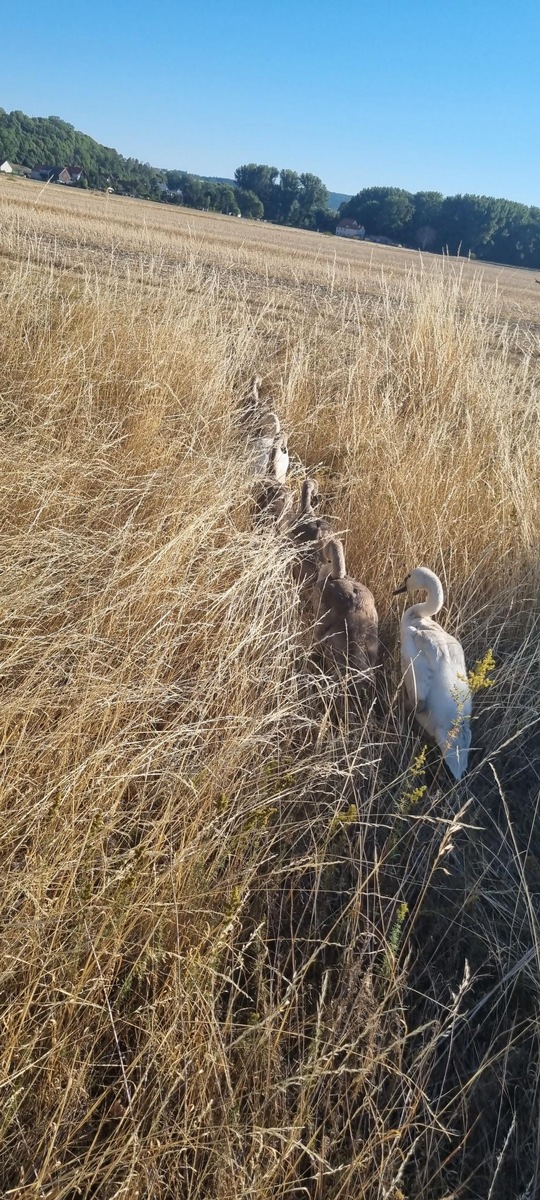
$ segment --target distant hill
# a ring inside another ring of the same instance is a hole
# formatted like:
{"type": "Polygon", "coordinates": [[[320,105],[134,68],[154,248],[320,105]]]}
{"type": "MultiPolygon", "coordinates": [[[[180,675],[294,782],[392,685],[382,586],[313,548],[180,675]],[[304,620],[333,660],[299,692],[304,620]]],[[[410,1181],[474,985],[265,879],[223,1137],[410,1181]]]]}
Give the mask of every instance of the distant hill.
{"type": "Polygon", "coordinates": [[[8,112],[0,108],[0,158],[29,167],[71,165],[83,167],[88,185],[96,187],[102,186],[110,180],[121,190],[137,195],[159,194],[158,185],[165,173],[133,158],[126,159],[114,149],[104,146],[85,134],[75,130],[73,126],[57,117],[30,117],[19,111],[8,112]]]}
{"type": "Polygon", "coordinates": [[[329,192],[328,204],[331,209],[337,210],[342,203],[349,201],[352,197],[348,194],[344,194],[335,192],[329,192]]]}
{"type": "Polygon", "coordinates": [[[229,185],[235,187],[236,185],[235,180],[230,178],[224,177],[204,176],[200,175],[196,177],[208,182],[212,182],[229,185]]]}

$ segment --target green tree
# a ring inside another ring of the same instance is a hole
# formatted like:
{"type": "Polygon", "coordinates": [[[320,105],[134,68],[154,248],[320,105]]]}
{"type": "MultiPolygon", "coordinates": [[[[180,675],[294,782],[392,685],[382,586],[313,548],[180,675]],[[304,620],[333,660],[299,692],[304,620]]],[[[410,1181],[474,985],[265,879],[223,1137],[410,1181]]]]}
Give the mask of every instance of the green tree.
{"type": "Polygon", "coordinates": [[[367,235],[381,235],[397,241],[404,241],[414,213],[413,196],[403,189],[387,187],[373,187],[364,189],[345,204],[340,207],[340,215],[354,218],[365,227],[367,235]]]}
{"type": "Polygon", "coordinates": [[[504,200],[499,202],[498,213],[498,224],[490,239],[482,246],[481,257],[509,264],[516,263],[527,265],[526,259],[527,255],[524,251],[524,245],[528,237],[521,232],[531,224],[531,209],[524,205],[514,202],[504,200]]]}
{"type": "Polygon", "coordinates": [[[300,191],[300,179],[298,173],[290,169],[281,169],[280,173],[278,190],[276,219],[282,223],[291,223],[291,214],[294,210],[295,203],[298,199],[300,191]]]}
{"type": "Polygon", "coordinates": [[[214,183],[214,195],[212,207],[217,211],[226,214],[238,215],[240,210],[236,193],[237,189],[228,184],[214,183]]]}
{"type": "Polygon", "coordinates": [[[424,250],[436,245],[441,221],[441,208],[444,197],[440,192],[418,192],[412,197],[413,211],[409,227],[404,233],[404,237],[412,245],[424,250]]]}
{"type": "Polygon", "coordinates": [[[176,170],[167,171],[165,175],[165,180],[167,187],[171,192],[182,191],[183,183],[183,178],[184,180],[187,173],[176,170]]]}
{"type": "Polygon", "coordinates": [[[504,226],[507,215],[507,201],[491,197],[468,194],[458,195],[445,198],[441,207],[441,230],[443,241],[451,254],[459,253],[466,255],[472,252],[481,258],[498,231],[504,226]]]}
{"type": "MultiPolygon", "coordinates": [[[[497,240],[494,250],[494,261],[500,261],[540,270],[540,217],[533,221],[529,221],[511,228],[506,243],[501,237],[497,240]]],[[[528,212],[535,212],[533,208],[528,212]]]]}
{"type": "Polygon", "coordinates": [[[235,181],[242,190],[254,192],[259,198],[264,206],[265,214],[268,219],[273,219],[277,204],[277,195],[278,190],[277,181],[279,172],[277,168],[263,164],[256,164],[252,163],[238,167],[235,173],[235,181]]]}
{"type": "Polygon", "coordinates": [[[252,191],[236,188],[236,198],[242,217],[254,219],[261,219],[264,215],[264,207],[262,202],[258,196],[252,191]]]}
{"type": "Polygon", "coordinates": [[[339,219],[337,212],[327,207],[314,209],[313,216],[313,227],[320,232],[330,233],[334,233],[339,219]]]}
{"type": "Polygon", "coordinates": [[[315,227],[315,215],[318,210],[326,210],[328,205],[328,190],[320,178],[312,173],[301,173],[300,178],[300,192],[298,196],[298,202],[300,213],[300,223],[309,227],[315,227]]]}

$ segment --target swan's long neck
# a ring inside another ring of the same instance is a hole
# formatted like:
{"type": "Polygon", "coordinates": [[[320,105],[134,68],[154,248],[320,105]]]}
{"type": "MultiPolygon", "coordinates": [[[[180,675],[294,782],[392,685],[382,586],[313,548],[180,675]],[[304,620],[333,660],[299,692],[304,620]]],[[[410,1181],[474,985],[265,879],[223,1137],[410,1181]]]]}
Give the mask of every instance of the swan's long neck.
{"type": "Polygon", "coordinates": [[[330,574],[333,579],[337,579],[344,578],[346,574],[346,568],[344,550],[342,543],[336,539],[330,539],[327,543],[324,550],[325,558],[331,565],[330,574]]]}
{"type": "Polygon", "coordinates": [[[314,514],[312,503],[313,498],[316,494],[316,488],[314,483],[312,480],[306,479],[302,485],[300,507],[300,516],[307,517],[307,516],[312,517],[314,514]]]}
{"type": "Polygon", "coordinates": [[[426,579],[422,586],[427,590],[427,596],[426,600],[417,603],[408,609],[408,615],[418,617],[434,617],[440,610],[444,601],[444,592],[441,582],[433,572],[433,575],[426,579]]]}

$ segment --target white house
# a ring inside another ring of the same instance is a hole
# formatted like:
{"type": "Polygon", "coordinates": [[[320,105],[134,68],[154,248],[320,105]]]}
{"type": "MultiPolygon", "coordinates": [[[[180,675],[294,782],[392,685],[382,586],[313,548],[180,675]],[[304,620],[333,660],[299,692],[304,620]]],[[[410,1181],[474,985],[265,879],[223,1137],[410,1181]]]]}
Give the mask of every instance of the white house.
{"type": "Polygon", "coordinates": [[[4,160],[4,161],[0,163],[0,171],[7,174],[13,173],[13,168],[8,160],[4,160]]]}
{"type": "Polygon", "coordinates": [[[351,218],[342,218],[336,228],[336,235],[344,237],[359,239],[363,240],[365,237],[365,228],[357,223],[357,221],[351,218]]]}

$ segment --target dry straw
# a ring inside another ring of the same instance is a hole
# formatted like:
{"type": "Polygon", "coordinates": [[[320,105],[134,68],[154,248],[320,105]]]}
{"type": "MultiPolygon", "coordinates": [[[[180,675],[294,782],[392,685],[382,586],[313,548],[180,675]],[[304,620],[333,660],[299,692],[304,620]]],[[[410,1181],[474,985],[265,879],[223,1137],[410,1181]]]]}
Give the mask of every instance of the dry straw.
{"type": "Polygon", "coordinates": [[[1,193],[2,640],[2,995],[0,1191],[15,1200],[293,1198],[405,1200],[537,1194],[537,1010],[540,997],[536,904],[540,883],[540,847],[535,827],[539,774],[538,327],[506,309],[492,287],[448,264],[376,270],[367,255],[331,264],[328,240],[289,235],[188,215],[101,197],[65,197],[21,186],[1,193]],[[308,640],[283,540],[252,525],[250,478],[237,414],[247,380],[260,368],[299,461],[316,474],[336,529],[346,529],[348,570],[373,590],[384,623],[386,693],[377,711],[337,721],[333,681],[309,663],[308,640]],[[471,772],[458,787],[427,757],[403,706],[396,643],[398,611],[391,587],[421,561],[442,575],[449,603],[443,619],[463,641],[469,666],[493,648],[496,683],[477,697],[471,772]]]}

